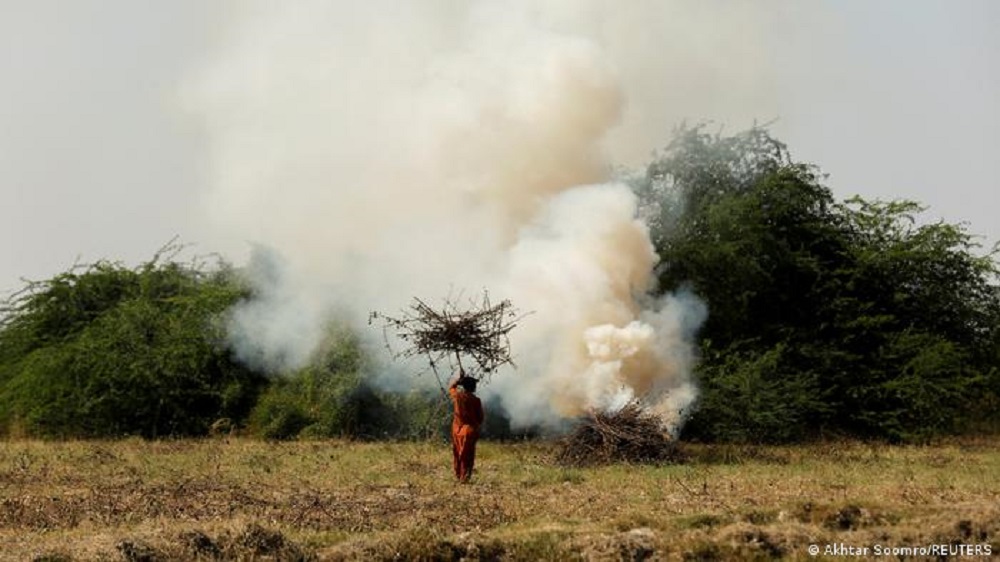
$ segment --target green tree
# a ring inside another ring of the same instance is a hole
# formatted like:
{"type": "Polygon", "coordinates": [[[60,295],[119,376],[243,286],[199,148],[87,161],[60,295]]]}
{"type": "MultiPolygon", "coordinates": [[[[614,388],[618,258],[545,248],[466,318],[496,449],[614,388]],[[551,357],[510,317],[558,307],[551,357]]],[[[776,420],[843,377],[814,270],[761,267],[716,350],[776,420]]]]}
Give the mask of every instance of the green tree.
{"type": "Polygon", "coordinates": [[[923,209],[913,202],[836,201],[815,167],[793,162],[784,145],[760,127],[729,137],[707,134],[700,128],[681,130],[672,144],[634,181],[663,263],[659,276],[663,291],[687,286],[708,302],[709,316],[700,334],[703,356],[698,372],[702,385],[700,408],[693,415],[685,434],[698,438],[742,440],[788,440],[829,432],[915,440],[962,428],[973,414],[969,405],[991,389],[996,392],[997,343],[1000,320],[996,264],[992,255],[977,256],[975,239],[962,226],[940,223],[919,226],[914,215],[923,209]]]}
{"type": "Polygon", "coordinates": [[[868,202],[855,197],[839,207],[849,254],[844,266],[836,271],[822,291],[828,325],[827,340],[838,345],[852,367],[831,377],[830,383],[835,399],[844,405],[843,425],[854,433],[883,435],[895,439],[922,439],[938,433],[958,430],[973,417],[985,413],[969,407],[989,388],[989,381],[996,376],[995,342],[1000,320],[1000,305],[995,286],[997,270],[992,255],[977,256],[975,239],[960,226],[943,223],[918,225],[916,215],[924,208],[911,201],[868,202]]]}
{"type": "Polygon", "coordinates": [[[225,345],[222,318],[228,308],[248,293],[233,271],[224,264],[162,262],[159,253],[153,260],[133,270],[109,261],[72,269],[47,281],[33,283],[6,303],[0,336],[0,431],[47,436],[111,436],[129,434],[148,436],[204,434],[213,421],[226,417],[236,420],[245,418],[266,380],[235,362],[225,345]]]}

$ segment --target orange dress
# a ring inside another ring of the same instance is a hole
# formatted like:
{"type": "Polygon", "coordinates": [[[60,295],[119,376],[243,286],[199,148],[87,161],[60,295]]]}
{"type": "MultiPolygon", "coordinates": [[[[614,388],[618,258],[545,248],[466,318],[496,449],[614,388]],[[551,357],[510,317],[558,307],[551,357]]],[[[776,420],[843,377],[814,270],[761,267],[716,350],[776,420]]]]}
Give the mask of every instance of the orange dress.
{"type": "Polygon", "coordinates": [[[468,481],[472,474],[474,466],[476,445],[479,435],[479,431],[484,419],[484,412],[480,399],[472,393],[459,390],[457,381],[450,386],[449,390],[454,406],[454,413],[452,426],[453,466],[456,478],[462,481],[468,481]]]}

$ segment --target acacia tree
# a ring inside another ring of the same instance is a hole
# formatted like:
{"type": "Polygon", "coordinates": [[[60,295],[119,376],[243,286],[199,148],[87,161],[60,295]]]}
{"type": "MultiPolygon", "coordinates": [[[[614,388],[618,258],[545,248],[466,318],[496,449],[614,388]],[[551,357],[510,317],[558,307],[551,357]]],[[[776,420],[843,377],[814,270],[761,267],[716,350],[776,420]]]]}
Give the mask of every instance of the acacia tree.
{"type": "Polygon", "coordinates": [[[664,291],[687,285],[708,302],[710,314],[701,332],[702,361],[698,369],[702,387],[700,406],[685,429],[685,435],[713,439],[754,440],[791,440],[826,431],[912,440],[959,429],[976,414],[969,401],[996,391],[998,320],[997,267],[992,255],[978,256],[974,237],[961,226],[942,223],[919,225],[914,215],[922,209],[913,202],[836,201],[815,167],[793,162],[784,145],[759,128],[728,137],[706,134],[702,127],[683,131],[635,183],[653,225],[655,243],[663,261],[659,284],[664,291]]]}
{"type": "Polygon", "coordinates": [[[224,343],[220,316],[247,291],[226,264],[180,263],[162,259],[162,253],[135,269],[108,262],[75,267],[46,281],[32,283],[5,303],[0,332],[0,432],[58,436],[109,436],[132,434],[147,436],[204,434],[214,420],[225,417],[238,421],[247,414],[265,380],[234,361],[224,343]]]}
{"type": "Polygon", "coordinates": [[[824,292],[824,304],[844,352],[862,360],[856,369],[839,374],[835,388],[839,401],[856,406],[849,425],[855,432],[887,434],[897,438],[918,438],[956,430],[985,413],[971,406],[990,390],[990,381],[996,377],[995,343],[1000,325],[1000,300],[996,291],[997,267],[992,254],[978,255],[979,245],[963,227],[942,222],[918,225],[917,214],[925,209],[912,201],[870,202],[855,198],[839,206],[849,250],[849,268],[841,269],[824,292]]]}

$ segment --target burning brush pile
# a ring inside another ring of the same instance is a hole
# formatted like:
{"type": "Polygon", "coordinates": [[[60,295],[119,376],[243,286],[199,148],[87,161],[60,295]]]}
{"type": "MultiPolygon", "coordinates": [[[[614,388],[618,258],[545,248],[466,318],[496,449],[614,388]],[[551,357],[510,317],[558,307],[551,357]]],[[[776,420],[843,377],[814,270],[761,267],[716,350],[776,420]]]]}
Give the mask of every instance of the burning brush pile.
{"type": "Polygon", "coordinates": [[[683,455],[676,443],[665,434],[659,419],[643,410],[637,402],[633,401],[617,411],[597,413],[585,418],[571,434],[562,439],[556,459],[559,464],[570,466],[588,466],[620,462],[637,463],[683,463],[683,455]]]}

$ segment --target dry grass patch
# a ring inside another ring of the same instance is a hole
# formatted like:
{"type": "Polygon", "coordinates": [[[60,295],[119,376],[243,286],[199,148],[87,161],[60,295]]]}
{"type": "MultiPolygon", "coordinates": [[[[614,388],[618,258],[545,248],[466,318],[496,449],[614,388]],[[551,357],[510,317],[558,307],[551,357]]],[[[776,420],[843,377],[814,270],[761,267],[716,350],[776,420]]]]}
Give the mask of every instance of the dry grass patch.
{"type": "Polygon", "coordinates": [[[958,441],[923,447],[894,447],[857,443],[839,443],[786,447],[684,446],[688,461],[679,465],[614,464],[590,468],[568,468],[555,463],[555,445],[482,443],[473,484],[457,485],[450,473],[450,450],[446,443],[357,443],[337,441],[275,443],[238,439],[176,441],[58,442],[18,441],[0,443],[0,560],[213,560],[570,559],[611,560],[657,559],[804,558],[807,544],[839,541],[852,544],[917,544],[952,541],[996,544],[1000,523],[1000,440],[958,441]]]}

